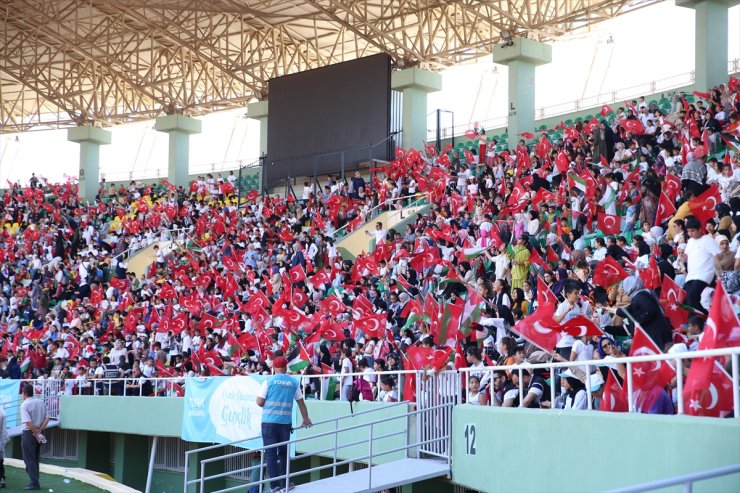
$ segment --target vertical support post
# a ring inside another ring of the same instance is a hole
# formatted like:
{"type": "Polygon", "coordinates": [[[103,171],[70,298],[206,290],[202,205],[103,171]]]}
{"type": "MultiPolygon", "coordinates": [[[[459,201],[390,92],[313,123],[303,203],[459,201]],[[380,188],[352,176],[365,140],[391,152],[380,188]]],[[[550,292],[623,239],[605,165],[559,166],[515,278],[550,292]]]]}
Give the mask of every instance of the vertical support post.
{"type": "Polygon", "coordinates": [[[266,155],[268,150],[268,119],[269,105],[267,100],[247,104],[247,118],[257,120],[260,125],[260,146],[259,144],[260,155],[266,155]]]}
{"type": "Polygon", "coordinates": [[[75,142],[80,145],[79,172],[79,194],[85,199],[91,202],[95,200],[100,184],[100,146],[110,144],[112,139],[110,131],[91,126],[82,126],[68,129],[67,136],[68,141],[75,142]]]}
{"type": "Polygon", "coordinates": [[[391,88],[395,90],[401,90],[403,94],[402,102],[402,138],[403,146],[407,148],[412,147],[420,148],[422,141],[426,141],[427,125],[427,93],[436,92],[442,89],[442,80],[441,75],[417,68],[411,68],[391,73],[391,88]]]}
{"type": "Polygon", "coordinates": [[[552,62],[552,49],[550,45],[527,39],[517,39],[493,48],[493,59],[495,63],[503,64],[508,66],[508,93],[509,97],[508,134],[508,143],[509,149],[515,149],[520,132],[530,132],[534,130],[535,107],[535,66],[552,62]]]}
{"type": "Polygon", "coordinates": [[[441,152],[442,147],[441,144],[441,110],[437,108],[436,113],[436,147],[438,152],[441,152]]]}
{"type": "Polygon", "coordinates": [[[678,400],[677,402],[678,406],[677,410],[678,414],[684,414],[684,408],[685,404],[683,398],[683,361],[680,356],[676,360],[676,373],[677,385],[676,389],[678,396],[678,400]]]}
{"type": "Polygon", "coordinates": [[[587,409],[589,410],[593,410],[592,393],[590,381],[590,377],[591,371],[590,365],[586,365],[586,380],[587,380],[586,384],[587,402],[588,400],[587,409]]]}
{"type": "Polygon", "coordinates": [[[683,7],[695,9],[695,84],[697,90],[704,91],[716,85],[727,82],[728,76],[727,66],[728,58],[728,2],[716,0],[677,0],[676,5],[683,7]]]}
{"type": "Polygon", "coordinates": [[[627,386],[628,408],[628,412],[634,412],[633,391],[632,363],[628,361],[626,364],[627,380],[627,386]]]}
{"type": "Polygon", "coordinates": [[[519,381],[519,406],[517,407],[524,407],[523,404],[524,396],[525,398],[524,391],[524,385],[522,375],[522,369],[520,368],[516,371],[518,371],[519,381]]]}
{"type": "Polygon", "coordinates": [[[200,133],[202,128],[202,121],[182,115],[166,115],[156,119],[154,129],[161,132],[168,134],[169,138],[168,171],[168,180],[176,186],[181,186],[187,190],[189,177],[189,141],[190,135],[200,133]]]}
{"type": "Polygon", "coordinates": [[[737,384],[738,380],[740,377],[740,355],[734,353],[731,357],[733,389],[733,402],[734,416],[736,419],[740,419],[740,389],[737,384]]]}
{"type": "MultiPolygon", "coordinates": [[[[157,448],[158,440],[159,436],[154,436],[153,438],[148,470],[147,475],[147,479],[145,493],[151,493],[151,487],[155,457],[157,448]]],[[[186,470],[185,476],[187,479],[187,468],[186,470]]]]}

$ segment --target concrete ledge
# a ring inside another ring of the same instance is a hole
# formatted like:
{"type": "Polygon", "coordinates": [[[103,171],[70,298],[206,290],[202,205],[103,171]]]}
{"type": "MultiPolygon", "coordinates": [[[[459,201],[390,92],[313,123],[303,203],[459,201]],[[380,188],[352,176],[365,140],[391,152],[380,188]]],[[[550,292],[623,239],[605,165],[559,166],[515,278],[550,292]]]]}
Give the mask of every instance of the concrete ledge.
{"type": "Polygon", "coordinates": [[[176,131],[188,134],[196,134],[201,132],[202,128],[202,121],[197,119],[182,115],[167,115],[156,118],[154,129],[161,132],[167,132],[176,131]]]}
{"type": "Polygon", "coordinates": [[[552,46],[548,44],[539,42],[532,40],[519,38],[513,40],[511,46],[505,46],[497,44],[493,46],[493,59],[495,63],[507,65],[511,61],[523,61],[532,64],[536,66],[552,62],[552,46]]]}
{"type": "MultiPolygon", "coordinates": [[[[40,466],[40,472],[47,474],[58,475],[83,482],[112,493],[141,493],[140,491],[114,481],[106,474],[96,472],[78,468],[65,468],[61,466],[42,464],[40,466]]],[[[22,469],[26,468],[23,461],[18,459],[6,458],[4,465],[22,469]]]]}
{"type": "Polygon", "coordinates": [[[247,117],[251,119],[260,119],[268,117],[269,102],[265,100],[247,104],[247,117]]]}
{"type": "Polygon", "coordinates": [[[439,91],[442,89],[442,78],[440,74],[435,73],[417,68],[411,68],[392,72],[391,77],[391,88],[398,90],[402,90],[407,88],[418,89],[427,93],[439,91]]]}
{"type": "Polygon", "coordinates": [[[96,127],[87,125],[70,128],[67,130],[67,140],[72,142],[81,143],[85,142],[89,143],[93,143],[101,145],[106,145],[111,143],[112,133],[108,130],[96,127]]]}

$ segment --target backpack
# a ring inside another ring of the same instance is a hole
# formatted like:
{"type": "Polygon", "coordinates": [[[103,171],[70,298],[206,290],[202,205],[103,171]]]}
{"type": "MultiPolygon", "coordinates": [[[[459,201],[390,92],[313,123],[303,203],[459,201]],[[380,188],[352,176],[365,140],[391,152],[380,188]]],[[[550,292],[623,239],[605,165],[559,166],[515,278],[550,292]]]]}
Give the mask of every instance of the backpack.
{"type": "Polygon", "coordinates": [[[374,401],[373,395],[372,388],[369,382],[365,380],[361,377],[357,377],[349,391],[349,398],[350,402],[354,402],[362,400],[369,401],[374,401]]]}

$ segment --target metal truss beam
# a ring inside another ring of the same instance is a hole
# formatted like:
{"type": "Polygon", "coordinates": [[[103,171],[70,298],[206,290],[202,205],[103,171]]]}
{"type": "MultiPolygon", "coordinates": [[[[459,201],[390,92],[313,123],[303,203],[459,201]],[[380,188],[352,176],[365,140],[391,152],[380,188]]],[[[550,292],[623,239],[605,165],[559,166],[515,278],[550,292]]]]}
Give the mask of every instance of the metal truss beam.
{"type": "Polygon", "coordinates": [[[93,121],[108,125],[152,118],[174,103],[184,113],[195,115],[217,110],[242,107],[251,100],[266,98],[268,79],[379,53],[389,53],[397,67],[420,66],[436,70],[490,55],[492,46],[507,36],[531,36],[546,42],[581,28],[657,2],[648,0],[274,0],[5,0],[0,9],[0,133],[72,125],[93,121]]]}

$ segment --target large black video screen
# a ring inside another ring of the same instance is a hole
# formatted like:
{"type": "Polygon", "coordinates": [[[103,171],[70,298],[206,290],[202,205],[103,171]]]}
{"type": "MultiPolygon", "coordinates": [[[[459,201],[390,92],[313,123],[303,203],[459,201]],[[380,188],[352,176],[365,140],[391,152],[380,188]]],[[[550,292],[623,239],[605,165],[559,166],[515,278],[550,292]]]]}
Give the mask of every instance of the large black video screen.
{"type": "Polygon", "coordinates": [[[264,181],[269,187],[284,177],[313,176],[314,171],[319,175],[337,172],[340,168],[341,156],[338,151],[344,150],[345,170],[349,173],[361,162],[366,162],[371,158],[388,160],[389,148],[386,142],[371,150],[351,150],[377,144],[388,137],[390,125],[390,84],[391,68],[390,57],[384,53],[269,80],[268,146],[264,181]],[[331,153],[316,160],[313,155],[331,153]]]}

